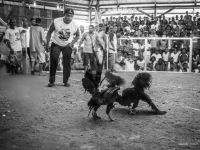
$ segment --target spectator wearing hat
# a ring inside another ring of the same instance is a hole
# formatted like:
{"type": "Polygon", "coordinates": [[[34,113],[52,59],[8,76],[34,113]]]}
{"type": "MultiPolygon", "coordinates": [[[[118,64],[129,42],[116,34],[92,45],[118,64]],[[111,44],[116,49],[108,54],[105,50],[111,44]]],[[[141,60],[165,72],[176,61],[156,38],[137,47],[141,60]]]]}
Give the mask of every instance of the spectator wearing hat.
{"type": "Polygon", "coordinates": [[[40,76],[44,76],[46,74],[42,73],[43,67],[44,62],[45,64],[45,50],[44,45],[46,45],[46,40],[44,32],[44,29],[40,26],[41,22],[41,20],[40,18],[36,18],[36,24],[31,27],[30,30],[30,41],[29,46],[30,44],[31,58],[31,74],[34,75],[34,67],[36,62],[40,63],[39,64],[39,74],[40,76]]]}
{"type": "Polygon", "coordinates": [[[56,18],[51,24],[49,28],[49,30],[47,34],[47,49],[49,49],[49,43],[51,36],[52,32],[54,32],[54,36],[52,38],[52,42],[50,50],[50,75],[49,82],[48,86],[50,87],[54,86],[56,71],[58,65],[58,61],[60,54],[61,50],[62,51],[63,59],[63,80],[64,86],[69,87],[70,85],[68,82],[71,72],[71,64],[70,66],[71,59],[72,49],[75,42],[77,42],[80,36],[80,32],[78,26],[73,20],[74,14],[74,10],[69,8],[66,8],[64,12],[64,17],[56,18]]]}

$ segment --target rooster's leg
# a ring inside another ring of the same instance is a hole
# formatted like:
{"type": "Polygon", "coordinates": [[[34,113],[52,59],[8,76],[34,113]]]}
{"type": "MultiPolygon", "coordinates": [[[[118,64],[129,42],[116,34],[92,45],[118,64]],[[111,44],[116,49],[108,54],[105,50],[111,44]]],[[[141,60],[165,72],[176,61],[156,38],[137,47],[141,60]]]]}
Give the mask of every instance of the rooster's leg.
{"type": "Polygon", "coordinates": [[[136,114],[136,109],[134,109],[138,106],[139,100],[139,98],[136,102],[135,100],[134,103],[131,109],[129,105],[130,114],[132,115],[136,114]]]}
{"type": "Polygon", "coordinates": [[[107,107],[106,112],[110,120],[110,121],[114,121],[116,119],[111,118],[110,113],[109,115],[110,110],[114,107],[113,103],[111,103],[107,105],[107,107]]]}
{"type": "Polygon", "coordinates": [[[155,113],[159,115],[163,115],[167,113],[166,111],[160,111],[155,105],[152,101],[150,97],[146,94],[144,93],[141,97],[142,100],[148,103],[151,107],[154,112],[155,110],[155,113]]]}
{"type": "Polygon", "coordinates": [[[97,109],[101,106],[97,106],[95,107],[94,108],[93,113],[93,117],[96,121],[96,119],[100,119],[102,118],[98,116],[96,112],[97,112],[97,109]]]}

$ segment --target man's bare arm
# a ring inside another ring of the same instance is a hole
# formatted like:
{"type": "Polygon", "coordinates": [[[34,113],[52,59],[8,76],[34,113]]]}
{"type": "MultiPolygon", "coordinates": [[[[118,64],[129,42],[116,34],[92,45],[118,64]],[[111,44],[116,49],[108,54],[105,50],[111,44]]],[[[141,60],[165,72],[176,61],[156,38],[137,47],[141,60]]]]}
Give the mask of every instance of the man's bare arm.
{"type": "Polygon", "coordinates": [[[49,40],[50,42],[52,32],[55,30],[54,22],[52,22],[49,28],[49,30],[47,34],[46,41],[46,46],[48,50],[49,47],[49,40]]]}
{"type": "Polygon", "coordinates": [[[79,28],[78,28],[75,34],[76,35],[72,42],[71,43],[73,46],[75,42],[76,43],[80,37],[80,32],[79,28]]]}

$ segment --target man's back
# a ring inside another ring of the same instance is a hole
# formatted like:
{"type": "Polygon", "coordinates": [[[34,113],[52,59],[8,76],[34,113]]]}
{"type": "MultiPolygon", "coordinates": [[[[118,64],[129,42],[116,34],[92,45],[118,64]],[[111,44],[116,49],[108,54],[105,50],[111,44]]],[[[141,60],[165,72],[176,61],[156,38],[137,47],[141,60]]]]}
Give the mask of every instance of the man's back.
{"type": "Polygon", "coordinates": [[[44,29],[42,27],[38,26],[32,26],[30,29],[30,45],[31,51],[44,51],[43,42],[44,41],[45,41],[44,29]]]}

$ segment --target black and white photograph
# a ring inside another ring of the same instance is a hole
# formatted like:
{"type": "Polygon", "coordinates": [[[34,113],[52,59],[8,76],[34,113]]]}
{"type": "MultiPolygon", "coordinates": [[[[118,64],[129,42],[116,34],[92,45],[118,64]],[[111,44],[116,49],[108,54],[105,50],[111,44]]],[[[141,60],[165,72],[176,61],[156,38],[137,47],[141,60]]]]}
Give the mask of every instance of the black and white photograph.
{"type": "Polygon", "coordinates": [[[0,0],[0,150],[200,150],[200,13],[200,0],[0,0]]]}

